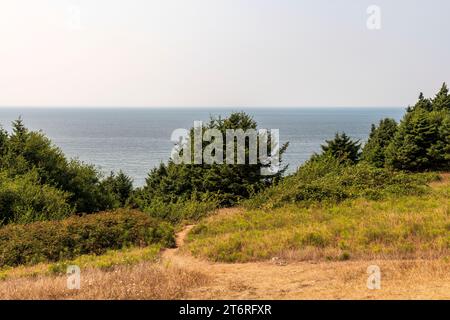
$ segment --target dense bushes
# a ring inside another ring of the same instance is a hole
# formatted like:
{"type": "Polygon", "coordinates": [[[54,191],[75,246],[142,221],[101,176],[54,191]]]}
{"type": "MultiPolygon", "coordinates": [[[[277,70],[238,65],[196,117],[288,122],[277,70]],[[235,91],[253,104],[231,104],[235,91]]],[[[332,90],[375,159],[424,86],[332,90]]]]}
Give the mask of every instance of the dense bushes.
{"type": "Polygon", "coordinates": [[[14,266],[22,264],[33,264],[45,261],[57,261],[63,259],[71,259],[82,254],[101,254],[110,249],[118,249],[128,246],[141,246],[159,242],[164,246],[174,246],[174,240],[173,228],[166,223],[140,212],[128,210],[120,210],[115,212],[94,214],[81,217],[73,217],[60,221],[53,221],[37,222],[25,225],[19,225],[13,224],[0,228],[0,266],[14,266]]]}
{"type": "Polygon", "coordinates": [[[331,157],[324,157],[319,160],[313,160],[300,167],[297,173],[286,178],[280,183],[257,195],[245,203],[249,208],[272,208],[291,203],[307,203],[319,201],[331,201],[336,202],[351,198],[364,197],[371,199],[378,199],[390,195],[399,195],[420,194],[427,190],[426,184],[436,175],[409,174],[386,169],[375,168],[365,163],[361,163],[354,165],[343,163],[338,159],[331,157]]]}
{"type": "Polygon", "coordinates": [[[11,134],[0,128],[0,224],[11,222],[28,222],[47,219],[54,219],[64,217],[73,212],[84,213],[89,213],[123,206],[132,189],[131,180],[121,172],[117,175],[113,174],[106,179],[102,179],[101,175],[95,167],[76,160],[68,160],[59,148],[55,147],[49,139],[42,133],[27,130],[20,119],[13,123],[13,130],[11,134]]]}
{"type": "Polygon", "coordinates": [[[6,172],[0,171],[0,225],[13,222],[18,223],[25,223],[35,221],[63,219],[73,213],[73,209],[68,203],[69,194],[46,184],[40,184],[37,172],[33,170],[23,175],[17,176],[13,179],[8,176],[6,172]]]}

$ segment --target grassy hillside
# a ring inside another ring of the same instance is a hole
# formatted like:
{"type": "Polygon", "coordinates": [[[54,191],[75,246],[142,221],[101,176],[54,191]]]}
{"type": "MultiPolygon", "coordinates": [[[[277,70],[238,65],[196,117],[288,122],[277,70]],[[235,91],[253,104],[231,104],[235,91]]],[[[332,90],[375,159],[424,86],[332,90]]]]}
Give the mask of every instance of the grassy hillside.
{"type": "Polygon", "coordinates": [[[338,260],[382,258],[437,258],[450,257],[450,185],[447,174],[440,182],[433,182],[426,192],[417,194],[388,196],[378,200],[370,200],[366,197],[345,200],[333,203],[319,202],[306,206],[302,203],[279,203],[280,191],[270,198],[276,199],[277,205],[272,209],[243,209],[230,215],[223,215],[212,217],[200,224],[191,232],[187,247],[196,256],[206,258],[213,261],[236,262],[244,262],[262,260],[278,257],[299,260],[338,260]]]}

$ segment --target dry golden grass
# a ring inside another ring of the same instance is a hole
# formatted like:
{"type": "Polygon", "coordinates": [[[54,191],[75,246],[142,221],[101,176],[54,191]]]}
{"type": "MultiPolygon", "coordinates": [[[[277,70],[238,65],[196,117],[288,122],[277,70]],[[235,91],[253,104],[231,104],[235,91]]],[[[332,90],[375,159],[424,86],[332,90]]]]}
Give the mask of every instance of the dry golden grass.
{"type": "Polygon", "coordinates": [[[0,299],[252,299],[256,300],[261,299],[450,299],[450,263],[442,260],[391,261],[387,260],[308,263],[304,262],[281,265],[269,262],[237,264],[212,263],[195,259],[175,253],[170,259],[170,266],[163,264],[142,263],[134,266],[122,266],[110,271],[90,270],[82,272],[81,290],[66,290],[66,277],[58,276],[46,276],[17,279],[0,282],[0,299]],[[368,276],[366,270],[369,265],[378,265],[381,269],[381,290],[369,290],[366,285],[368,276]]]}
{"type": "Polygon", "coordinates": [[[392,299],[450,299],[450,263],[440,260],[412,260],[408,261],[388,260],[374,260],[368,261],[322,262],[316,263],[298,262],[281,265],[267,262],[236,264],[212,264],[207,267],[203,266],[206,273],[214,277],[209,284],[189,293],[188,297],[194,299],[300,299],[304,300],[325,299],[356,299],[361,300],[392,299]],[[366,287],[368,278],[367,269],[370,265],[378,265],[381,270],[381,290],[371,290],[366,287]]]}
{"type": "Polygon", "coordinates": [[[131,266],[119,266],[107,271],[96,269],[81,270],[81,285],[80,290],[67,290],[67,276],[40,276],[7,280],[0,282],[0,299],[109,299],[180,299],[186,297],[187,291],[200,285],[206,285],[207,277],[199,272],[161,265],[149,262],[146,262],[131,266]]]}
{"type": "Polygon", "coordinates": [[[96,268],[106,270],[116,266],[125,265],[131,265],[143,262],[154,262],[158,260],[161,249],[160,245],[153,245],[143,248],[126,248],[119,250],[110,250],[102,255],[83,255],[71,260],[67,260],[51,263],[41,263],[34,265],[25,265],[12,268],[13,267],[7,267],[0,269],[0,280],[19,278],[24,277],[62,274],[66,272],[67,266],[72,265],[76,265],[83,269],[92,269],[96,268]]]}

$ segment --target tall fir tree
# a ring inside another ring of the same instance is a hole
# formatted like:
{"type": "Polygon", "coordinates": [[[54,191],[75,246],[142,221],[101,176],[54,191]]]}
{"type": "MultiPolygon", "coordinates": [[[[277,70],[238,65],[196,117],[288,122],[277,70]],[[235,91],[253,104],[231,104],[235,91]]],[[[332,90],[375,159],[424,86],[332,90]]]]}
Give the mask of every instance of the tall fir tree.
{"type": "Polygon", "coordinates": [[[450,97],[448,88],[445,82],[444,82],[440,90],[436,95],[432,102],[434,112],[435,111],[440,111],[444,110],[446,111],[450,111],[450,97]]]}
{"type": "Polygon", "coordinates": [[[410,112],[417,109],[422,109],[429,112],[433,110],[433,104],[431,100],[427,98],[425,98],[423,93],[422,92],[419,94],[418,101],[412,108],[409,107],[407,111],[410,112]]]}
{"type": "Polygon", "coordinates": [[[413,171],[442,170],[446,170],[450,168],[449,153],[448,124],[450,116],[450,97],[445,82],[433,100],[425,99],[422,94],[414,107],[409,109],[400,124],[398,130],[386,151],[386,164],[391,168],[413,171]]]}
{"type": "Polygon", "coordinates": [[[387,118],[382,120],[381,120],[378,126],[372,125],[371,133],[368,140],[363,149],[362,156],[362,160],[366,161],[376,167],[380,168],[385,166],[386,154],[386,150],[388,146],[392,140],[397,131],[397,124],[395,120],[387,118]]]}
{"type": "MultiPolygon", "coordinates": [[[[280,165],[280,169],[272,175],[268,176],[261,175],[261,169],[267,166],[258,155],[257,164],[249,164],[246,160],[245,164],[228,164],[226,157],[226,131],[230,129],[240,129],[244,131],[251,129],[256,130],[258,125],[249,115],[243,112],[236,112],[225,118],[213,119],[202,128],[203,132],[207,129],[215,129],[223,135],[222,146],[224,159],[224,163],[205,164],[207,163],[197,164],[187,163],[175,164],[172,160],[152,170],[147,177],[145,186],[137,191],[133,199],[135,205],[143,208],[156,199],[168,203],[189,199],[194,196],[201,196],[214,195],[218,197],[222,205],[234,205],[239,199],[247,198],[254,193],[279,180],[287,167],[280,165]]],[[[288,145],[289,144],[280,145],[280,162],[288,145]]],[[[203,141],[202,154],[211,142],[203,141]]],[[[249,154],[249,146],[246,142],[244,151],[247,158],[249,154]]],[[[236,155],[236,147],[232,156],[236,155]]],[[[191,138],[194,132],[191,128],[191,138]]],[[[267,144],[270,146],[270,136],[267,144]]]]}
{"type": "Polygon", "coordinates": [[[332,157],[337,159],[343,162],[356,163],[360,160],[361,150],[361,145],[358,140],[354,142],[349,136],[344,133],[336,133],[333,140],[326,140],[326,144],[321,146],[322,152],[321,154],[316,154],[312,156],[312,160],[318,160],[324,157],[332,157]]]}

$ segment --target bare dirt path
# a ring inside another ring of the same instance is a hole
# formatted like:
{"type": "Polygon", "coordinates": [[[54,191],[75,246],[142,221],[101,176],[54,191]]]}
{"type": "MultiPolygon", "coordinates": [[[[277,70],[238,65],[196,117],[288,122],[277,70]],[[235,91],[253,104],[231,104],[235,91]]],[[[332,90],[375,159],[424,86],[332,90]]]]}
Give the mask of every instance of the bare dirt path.
{"type": "MultiPolygon", "coordinates": [[[[206,285],[189,291],[188,298],[195,299],[450,299],[450,280],[448,263],[440,261],[417,260],[413,261],[399,261],[391,260],[369,261],[323,262],[306,262],[282,263],[278,260],[265,262],[228,264],[224,263],[215,263],[195,258],[180,248],[184,245],[187,234],[191,231],[194,226],[190,224],[177,234],[177,248],[165,250],[162,255],[163,262],[178,267],[203,273],[210,279],[206,285]],[[382,274],[382,286],[380,290],[368,290],[367,285],[367,268],[370,264],[380,266],[382,274]]],[[[229,214],[238,209],[223,209],[217,214],[229,214]]]]}

